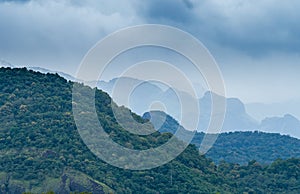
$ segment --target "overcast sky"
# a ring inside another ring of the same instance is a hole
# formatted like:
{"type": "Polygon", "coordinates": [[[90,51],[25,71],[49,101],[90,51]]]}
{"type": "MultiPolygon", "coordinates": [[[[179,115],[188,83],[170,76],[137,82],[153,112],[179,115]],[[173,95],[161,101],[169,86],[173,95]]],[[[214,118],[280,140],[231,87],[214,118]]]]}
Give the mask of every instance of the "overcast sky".
{"type": "Polygon", "coordinates": [[[111,0],[55,0],[49,1],[39,0],[0,0],[0,58],[17,65],[28,66],[38,66],[74,74],[84,55],[98,41],[110,33],[121,28],[139,24],[154,23],[174,26],[190,33],[203,42],[215,58],[222,71],[226,86],[227,96],[239,97],[245,102],[263,102],[268,103],[286,101],[293,99],[300,99],[299,85],[300,81],[300,16],[299,11],[300,1],[296,0],[221,0],[150,0],[146,1],[130,0],[117,1],[111,0]]]}

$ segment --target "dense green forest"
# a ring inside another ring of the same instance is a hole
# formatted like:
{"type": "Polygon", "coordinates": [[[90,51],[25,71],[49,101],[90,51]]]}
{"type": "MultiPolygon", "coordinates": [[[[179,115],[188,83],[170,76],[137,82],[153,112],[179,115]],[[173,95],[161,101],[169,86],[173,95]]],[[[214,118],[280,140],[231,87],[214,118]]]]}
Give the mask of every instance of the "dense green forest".
{"type": "MultiPolygon", "coordinates": [[[[223,160],[230,163],[236,163],[244,165],[253,160],[255,160],[262,164],[269,164],[273,162],[277,159],[286,159],[294,157],[300,158],[300,140],[286,135],[282,135],[275,133],[267,133],[255,131],[256,132],[236,132],[220,133],[215,143],[211,149],[206,153],[206,157],[212,159],[216,163],[223,161],[223,160]]],[[[160,123],[164,122],[163,126],[157,125],[156,129],[162,132],[169,132],[173,134],[175,133],[177,128],[181,127],[177,121],[173,118],[165,113],[160,111],[151,111],[150,113],[146,113],[142,116],[146,119],[149,119],[153,122],[156,127],[156,123],[160,123]],[[156,119],[151,120],[151,116],[156,119]]],[[[204,136],[204,132],[197,132],[194,137],[191,143],[196,145],[198,148],[201,144],[202,140],[204,136]]]]}
{"type": "MultiPolygon", "coordinates": [[[[126,170],[111,166],[97,158],[82,141],[77,131],[72,113],[72,86],[77,83],[68,82],[63,78],[55,74],[43,74],[31,71],[24,68],[18,69],[0,68],[0,144],[1,148],[0,165],[0,193],[21,193],[26,192],[39,193],[49,191],[57,193],[83,192],[102,193],[233,193],[300,193],[300,159],[293,158],[285,160],[277,160],[269,165],[262,165],[255,161],[250,162],[245,166],[223,162],[217,165],[211,160],[199,154],[196,145],[189,145],[185,151],[172,161],[162,166],[150,170],[136,171],[126,170]]],[[[155,147],[164,143],[171,137],[171,133],[162,133],[156,132],[147,136],[132,135],[119,126],[113,116],[111,108],[111,98],[104,92],[94,89],[96,97],[96,107],[98,116],[106,131],[113,140],[129,148],[144,149],[155,147]]],[[[138,116],[133,114],[136,120],[140,122],[147,122],[138,116]]],[[[78,84],[86,90],[94,90],[88,87],[78,84]]]]}
{"type": "MultiPolygon", "coordinates": [[[[255,160],[262,164],[269,164],[273,162],[278,159],[286,159],[294,157],[300,158],[300,140],[292,137],[275,133],[265,133],[255,131],[257,132],[235,132],[223,133],[219,135],[214,145],[208,152],[206,155],[207,157],[212,159],[217,163],[223,160],[227,162],[233,163],[246,164],[252,160],[255,160]]],[[[198,133],[192,141],[195,145],[199,145],[201,138],[198,133]]]]}

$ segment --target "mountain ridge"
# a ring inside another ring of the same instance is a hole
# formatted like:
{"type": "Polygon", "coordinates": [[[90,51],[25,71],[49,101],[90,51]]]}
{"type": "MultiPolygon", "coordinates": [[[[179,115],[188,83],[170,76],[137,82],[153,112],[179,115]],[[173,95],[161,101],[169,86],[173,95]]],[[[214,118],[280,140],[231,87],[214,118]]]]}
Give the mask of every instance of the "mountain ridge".
{"type": "MultiPolygon", "coordinates": [[[[223,160],[232,163],[237,163],[244,165],[253,160],[255,160],[263,164],[269,164],[280,158],[285,159],[295,157],[300,157],[300,139],[295,138],[277,133],[268,133],[257,131],[252,132],[250,131],[238,131],[234,132],[223,132],[219,134],[217,139],[213,146],[206,154],[207,157],[212,159],[216,164],[223,160]]],[[[169,132],[175,134],[178,128],[182,128],[185,130],[175,119],[163,112],[159,111],[152,111],[144,114],[143,118],[150,120],[156,129],[157,130],[163,133],[169,132]]],[[[205,133],[201,132],[197,132],[191,142],[199,148],[204,137],[205,133]]]]}
{"type": "MultiPolygon", "coordinates": [[[[71,181],[72,177],[66,178],[73,184],[62,184],[70,189],[77,185],[72,192],[78,192],[84,186],[87,179],[96,182],[96,188],[101,187],[101,191],[105,192],[104,185],[111,189],[113,193],[196,193],[299,193],[300,159],[278,160],[269,165],[264,166],[254,161],[244,166],[222,162],[217,166],[210,160],[200,155],[195,146],[190,144],[177,158],[166,164],[150,170],[131,171],[115,167],[96,157],[87,147],[82,140],[76,128],[72,113],[72,90],[73,84],[77,84],[86,91],[95,92],[95,105],[99,121],[103,124],[104,129],[114,141],[125,147],[133,149],[147,149],[161,145],[171,137],[170,133],[160,133],[156,132],[147,136],[132,135],[117,124],[113,117],[111,107],[112,99],[102,91],[69,81],[56,74],[44,74],[21,68],[0,68],[0,121],[1,125],[0,136],[0,172],[5,175],[1,181],[1,193],[16,193],[11,186],[13,185],[25,192],[36,192],[40,193],[58,189],[59,185],[65,180],[63,175],[66,169],[77,172],[75,175],[76,181],[71,181]],[[43,187],[44,180],[50,187],[43,187]]],[[[132,113],[136,120],[142,122],[147,121],[132,113]]],[[[93,191],[92,185],[83,188],[88,192],[93,191]]]]}
{"type": "MultiPolygon", "coordinates": [[[[300,121],[295,117],[298,121],[292,121],[290,124],[288,119],[284,120],[284,115],[281,119],[280,116],[273,116],[265,117],[259,121],[255,120],[252,115],[260,120],[261,116],[257,116],[258,113],[255,114],[252,112],[258,108],[249,108],[249,104],[244,104],[239,98],[226,98],[227,102],[227,108],[223,125],[223,131],[254,131],[258,130],[266,132],[288,134],[294,136],[292,137],[300,138],[300,121]],[[275,127],[278,122],[284,123],[284,127],[278,128],[275,127]],[[251,116],[246,112],[251,109],[251,116]]],[[[171,102],[178,100],[172,88],[164,90],[151,82],[147,82],[129,77],[125,77],[123,78],[115,78],[109,81],[99,81],[87,82],[86,84],[90,86],[96,86],[111,95],[115,83],[120,79],[123,79],[119,82],[124,85],[131,83],[131,85],[140,85],[145,86],[134,90],[131,96],[129,103],[127,107],[133,108],[133,112],[142,115],[145,109],[150,108],[151,102],[160,102],[164,103],[165,107],[159,106],[160,110],[165,111],[167,109],[177,115],[176,118],[179,118],[178,110],[180,110],[180,104],[171,102]],[[149,93],[156,94],[154,95],[149,95],[149,93]],[[142,101],[138,99],[145,99],[142,101]]],[[[43,73],[56,73],[70,81],[83,82],[70,75],[63,72],[55,71],[39,67],[27,67],[32,70],[43,73]]],[[[205,131],[208,125],[210,116],[210,108],[202,108],[200,118],[199,117],[201,125],[198,126],[198,131],[205,131]]],[[[210,107],[210,101],[209,96],[211,95],[208,90],[199,101],[200,107],[210,107]]],[[[3,66],[14,68],[15,66],[8,62],[1,59],[3,66]]],[[[118,95],[115,95],[115,101],[118,101],[118,95]]]]}

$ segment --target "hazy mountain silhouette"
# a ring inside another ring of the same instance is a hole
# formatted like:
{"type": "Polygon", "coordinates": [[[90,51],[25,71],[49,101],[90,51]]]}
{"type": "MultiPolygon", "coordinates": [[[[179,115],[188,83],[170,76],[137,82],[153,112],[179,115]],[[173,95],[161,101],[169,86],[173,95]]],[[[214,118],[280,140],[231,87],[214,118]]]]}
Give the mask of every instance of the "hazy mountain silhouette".
{"type": "MultiPolygon", "coordinates": [[[[237,131],[246,130],[254,130],[258,128],[259,124],[256,120],[255,120],[249,115],[247,113],[244,105],[239,99],[235,98],[227,98],[226,101],[226,112],[225,116],[222,130],[225,131],[234,131],[239,130],[237,131]]],[[[203,129],[204,131],[207,126],[210,118],[211,110],[211,97],[212,93],[210,92],[206,92],[204,96],[200,99],[200,103],[201,115],[200,120],[200,124],[202,123],[203,128],[198,128],[202,131],[203,129]]]]}
{"type": "MultiPolygon", "coordinates": [[[[97,87],[109,93],[113,98],[119,105],[123,105],[118,99],[118,95],[114,96],[112,90],[118,79],[119,88],[124,88],[129,85],[136,87],[132,92],[129,97],[129,107],[136,113],[141,115],[145,112],[151,111],[150,107],[156,102],[161,102],[165,107],[154,107],[155,110],[159,110],[164,111],[176,119],[180,121],[181,115],[181,106],[180,97],[184,98],[185,102],[191,101],[191,104],[186,103],[193,107],[192,101],[197,101],[199,105],[200,114],[198,130],[201,131],[205,131],[209,123],[211,116],[211,97],[212,93],[207,91],[202,98],[198,99],[193,98],[192,96],[185,92],[176,90],[172,88],[168,88],[164,90],[154,83],[152,82],[147,82],[131,78],[125,77],[120,78],[115,78],[108,82],[101,81],[97,82],[97,87]]],[[[223,130],[227,131],[240,130],[253,130],[258,129],[259,123],[253,119],[250,115],[247,114],[244,104],[237,98],[227,98],[226,101],[227,105],[224,123],[223,130]]],[[[185,114],[192,115],[198,114],[193,112],[188,112],[185,114]]],[[[224,98],[224,97],[217,95],[220,98],[224,98]]]]}
{"type": "MultiPolygon", "coordinates": [[[[277,133],[269,133],[254,131],[255,132],[246,131],[242,132],[237,130],[236,132],[220,133],[213,146],[205,155],[209,158],[213,159],[214,162],[218,163],[224,160],[231,163],[247,164],[250,161],[254,159],[264,164],[267,164],[272,162],[279,158],[283,158],[300,157],[300,139],[295,138],[277,133]]],[[[178,129],[185,129],[172,117],[161,111],[152,111],[144,114],[142,118],[150,120],[156,130],[163,133],[167,132],[175,134],[178,129]]],[[[197,132],[191,142],[199,148],[205,135],[203,132],[197,132]]],[[[291,115],[286,115],[285,119],[281,118],[277,119],[271,119],[270,125],[277,124],[273,120],[277,121],[278,125],[282,124],[284,120],[292,120],[297,124],[296,120],[291,115]]]]}
{"type": "Polygon", "coordinates": [[[300,138],[300,121],[295,117],[289,114],[287,114],[282,117],[271,117],[264,119],[261,123],[260,128],[262,131],[269,132],[275,131],[280,133],[283,134],[287,134],[295,137],[300,138]]]}
{"type": "MultiPolygon", "coordinates": [[[[129,95],[127,106],[130,108],[136,113],[140,115],[151,110],[151,109],[164,111],[176,119],[180,121],[181,106],[178,94],[186,99],[192,99],[192,97],[187,93],[169,88],[163,87],[159,84],[151,81],[144,81],[128,77],[124,77],[120,78],[115,78],[107,82],[103,81],[93,81],[85,83],[91,86],[95,86],[111,95],[118,104],[123,104],[118,102],[125,99],[120,99],[123,95],[118,94],[127,93],[128,86],[135,88],[129,95]],[[113,95],[113,88],[117,82],[119,86],[117,92],[113,95]]],[[[270,111],[274,111],[274,115],[279,114],[279,106],[275,106],[258,103],[248,104],[245,106],[242,101],[237,98],[227,98],[226,101],[227,104],[225,117],[222,130],[225,131],[248,131],[259,130],[269,132],[278,132],[284,134],[289,134],[295,137],[300,137],[300,121],[295,117],[289,114],[282,117],[269,117],[265,118],[264,115],[273,115],[270,111]],[[262,120],[261,124],[256,120],[255,119],[262,120]]],[[[200,109],[199,125],[197,129],[199,131],[205,131],[209,123],[211,115],[211,92],[207,91],[198,101],[200,109]]],[[[39,67],[27,67],[32,70],[43,73],[55,73],[67,79],[67,80],[81,82],[81,81],[71,75],[63,72],[55,71],[39,67]]],[[[0,60],[0,66],[13,68],[15,66],[4,60],[0,60]]],[[[191,112],[187,114],[193,115],[195,113],[191,112]]],[[[296,108],[295,105],[293,110],[296,108]]]]}
{"type": "Polygon", "coordinates": [[[260,121],[261,121],[267,117],[271,117],[280,116],[285,114],[288,113],[300,119],[300,108],[299,110],[300,104],[300,99],[295,99],[293,100],[284,102],[272,103],[268,104],[264,103],[251,103],[245,104],[247,112],[256,119],[260,121]]]}

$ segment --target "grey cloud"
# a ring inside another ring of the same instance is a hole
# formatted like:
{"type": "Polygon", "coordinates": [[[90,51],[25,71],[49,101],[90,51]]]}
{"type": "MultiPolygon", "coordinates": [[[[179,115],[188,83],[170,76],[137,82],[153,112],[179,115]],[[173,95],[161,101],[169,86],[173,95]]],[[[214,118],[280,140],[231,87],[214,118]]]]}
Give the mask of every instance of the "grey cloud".
{"type": "Polygon", "coordinates": [[[190,9],[192,9],[194,7],[193,3],[189,0],[183,0],[184,4],[190,9]]]}
{"type": "Polygon", "coordinates": [[[1,28],[0,45],[0,57],[13,62],[13,63],[43,66],[45,64],[59,64],[62,70],[66,70],[66,65],[72,63],[73,67],[79,64],[84,55],[93,45],[107,34],[113,31],[131,24],[134,20],[130,15],[126,16],[130,10],[119,13],[112,9],[105,13],[101,11],[103,5],[105,5],[105,1],[90,1],[82,6],[74,4],[72,1],[31,1],[25,4],[13,3],[0,3],[0,24],[1,28]]]}
{"type": "Polygon", "coordinates": [[[141,2],[140,1],[138,10],[140,15],[150,22],[160,23],[161,22],[182,23],[187,23],[193,20],[195,16],[193,12],[192,13],[193,5],[189,0],[166,0],[162,1],[158,0],[153,0],[151,1],[147,1],[141,2]]]}
{"type": "Polygon", "coordinates": [[[222,49],[229,49],[244,53],[250,56],[263,56],[269,53],[278,52],[300,52],[300,40],[298,36],[300,32],[300,16],[297,9],[300,5],[300,1],[293,0],[285,1],[278,1],[263,0],[255,2],[248,0],[233,0],[224,2],[219,0],[205,0],[201,1],[191,0],[162,0],[141,1],[131,0],[121,1],[90,0],[74,1],[66,0],[58,1],[0,0],[0,2],[28,2],[24,4],[15,3],[0,3],[0,16],[1,34],[0,39],[1,43],[0,50],[5,59],[9,54],[28,55],[35,52],[39,55],[50,56],[52,52],[56,61],[57,55],[66,56],[79,55],[78,60],[91,46],[105,35],[122,27],[145,23],[151,23],[168,24],[182,29],[191,33],[201,40],[212,52],[217,53],[223,52],[222,49]]]}
{"type": "Polygon", "coordinates": [[[270,95],[281,96],[274,91],[270,91],[270,85],[263,83],[266,75],[272,80],[278,80],[277,86],[282,79],[282,87],[278,89],[283,96],[279,100],[295,97],[298,90],[293,90],[285,85],[295,86],[299,81],[299,76],[295,75],[299,70],[300,56],[300,41],[299,37],[300,31],[300,15],[298,11],[300,1],[296,0],[281,1],[277,0],[230,0],[226,1],[216,0],[165,0],[161,1],[155,0],[144,1],[136,0],[111,1],[103,0],[57,0],[53,1],[33,0],[0,0],[0,59],[4,59],[18,65],[41,66],[47,68],[74,73],[83,56],[94,44],[108,34],[123,27],[146,23],[169,24],[191,33],[204,43],[216,58],[224,74],[230,95],[241,96],[248,100],[270,99],[270,95]],[[258,94],[257,90],[258,85],[262,87],[262,93],[258,94]],[[294,73],[285,72],[288,66],[294,73]],[[246,87],[249,83],[247,91],[243,94],[242,89],[246,87]],[[296,80],[290,80],[291,76],[296,80]],[[257,80],[259,80],[261,84],[257,84],[257,80]],[[280,80],[276,76],[280,75],[280,80]],[[250,92],[253,96],[249,97],[250,92]]]}
{"type": "Polygon", "coordinates": [[[31,1],[29,0],[0,0],[0,3],[6,2],[17,3],[25,3],[31,1]]]}
{"type": "Polygon", "coordinates": [[[220,46],[238,50],[252,56],[259,56],[267,54],[274,51],[287,52],[300,52],[300,40],[298,36],[300,33],[300,25],[298,25],[300,18],[300,14],[297,14],[300,6],[300,2],[295,0],[285,1],[275,1],[263,0],[258,2],[254,2],[249,0],[240,0],[224,2],[217,0],[191,1],[156,1],[150,1],[139,8],[141,13],[140,16],[150,23],[161,23],[175,26],[190,32],[212,48],[214,43],[220,46]]]}

